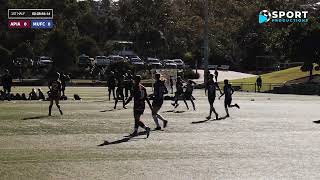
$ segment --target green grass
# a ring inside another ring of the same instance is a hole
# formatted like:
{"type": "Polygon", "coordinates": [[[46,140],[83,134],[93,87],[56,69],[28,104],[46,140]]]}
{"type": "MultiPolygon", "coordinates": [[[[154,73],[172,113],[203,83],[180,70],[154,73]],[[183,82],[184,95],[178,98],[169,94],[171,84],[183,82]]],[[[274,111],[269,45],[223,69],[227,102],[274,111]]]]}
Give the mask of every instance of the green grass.
{"type": "MultiPolygon", "coordinates": [[[[295,67],[279,71],[277,71],[261,75],[261,76],[263,83],[262,91],[271,90],[271,88],[275,86],[279,86],[282,84],[286,83],[288,81],[308,76],[310,72],[303,72],[300,70],[300,66],[296,67],[295,67]],[[278,84],[280,85],[276,85],[277,84],[278,84]]],[[[230,81],[235,85],[239,85],[243,84],[242,86],[242,90],[249,91],[254,91],[254,84],[256,81],[256,77],[249,77],[251,78],[247,78],[232,80],[230,81]]],[[[314,71],[314,74],[320,74],[320,72],[318,71],[314,71]]]]}

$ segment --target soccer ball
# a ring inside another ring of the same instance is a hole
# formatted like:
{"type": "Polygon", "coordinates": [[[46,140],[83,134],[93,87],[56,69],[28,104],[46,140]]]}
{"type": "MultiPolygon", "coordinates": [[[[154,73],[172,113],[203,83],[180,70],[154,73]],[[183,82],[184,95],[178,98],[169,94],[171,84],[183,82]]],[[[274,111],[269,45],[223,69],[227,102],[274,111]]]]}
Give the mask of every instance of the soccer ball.
{"type": "Polygon", "coordinates": [[[267,18],[267,23],[270,19],[271,21],[271,12],[267,10],[263,10],[258,14],[264,16],[267,18]]]}

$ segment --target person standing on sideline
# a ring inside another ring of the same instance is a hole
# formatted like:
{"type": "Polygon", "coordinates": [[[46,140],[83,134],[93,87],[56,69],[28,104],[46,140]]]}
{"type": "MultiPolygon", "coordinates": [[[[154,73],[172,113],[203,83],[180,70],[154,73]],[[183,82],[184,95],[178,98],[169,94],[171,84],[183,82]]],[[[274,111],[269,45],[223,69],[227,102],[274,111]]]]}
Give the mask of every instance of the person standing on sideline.
{"type": "Polygon", "coordinates": [[[179,97],[182,96],[184,102],[188,110],[189,110],[189,108],[184,95],[183,88],[183,82],[180,76],[177,77],[176,88],[175,96],[174,98],[175,102],[171,104],[176,108],[179,106],[178,101],[179,101],[179,97]]]}
{"type": "Polygon", "coordinates": [[[108,92],[109,101],[110,101],[111,93],[113,94],[113,98],[115,99],[115,89],[116,83],[115,76],[113,71],[111,71],[109,76],[107,80],[108,92]]]}
{"type": "Polygon", "coordinates": [[[134,130],[132,134],[129,135],[132,137],[137,136],[138,134],[138,128],[140,127],[144,129],[145,129],[147,137],[148,139],[150,132],[150,128],[145,125],[140,119],[144,112],[145,108],[145,102],[146,100],[148,104],[152,112],[153,112],[153,109],[148,98],[146,89],[145,88],[141,83],[140,85],[141,80],[141,76],[137,75],[136,75],[134,79],[135,83],[134,84],[133,90],[133,94],[129,97],[125,104],[126,106],[133,98],[134,102],[134,106],[133,107],[135,124],[134,125],[134,130]]]}
{"type": "Polygon", "coordinates": [[[12,81],[12,77],[9,72],[10,71],[6,69],[5,72],[5,73],[2,77],[2,84],[4,92],[5,98],[6,100],[6,97],[9,102],[11,99],[10,92],[11,94],[12,81]]]}
{"type": "Polygon", "coordinates": [[[190,100],[192,104],[194,110],[196,110],[194,101],[193,101],[194,99],[193,94],[192,96],[193,92],[194,89],[193,84],[197,84],[193,81],[191,80],[188,80],[186,87],[186,89],[184,93],[184,97],[185,95],[186,100],[190,100]]]}
{"type": "Polygon", "coordinates": [[[224,82],[224,91],[219,98],[220,99],[224,94],[225,96],[224,105],[226,113],[226,117],[230,117],[229,113],[228,108],[237,107],[239,110],[240,108],[241,107],[237,104],[232,105],[231,102],[232,104],[232,96],[234,92],[234,90],[231,85],[227,79],[225,79],[224,82]]]}
{"type": "Polygon", "coordinates": [[[173,77],[171,75],[169,81],[170,84],[171,94],[173,94],[173,77]]]}
{"type": "Polygon", "coordinates": [[[48,85],[49,91],[49,97],[50,103],[49,108],[49,112],[48,116],[51,116],[52,106],[53,106],[53,102],[54,100],[57,107],[58,108],[61,115],[63,115],[63,113],[59,104],[59,102],[61,95],[62,87],[59,77],[60,79],[60,74],[57,72],[55,75],[54,80],[50,81],[48,85]]]}
{"type": "Polygon", "coordinates": [[[215,68],[215,72],[214,73],[216,82],[218,82],[218,79],[219,73],[217,69],[218,68],[215,68]]]}
{"type": "Polygon", "coordinates": [[[221,89],[219,87],[218,83],[213,80],[214,76],[215,75],[211,74],[210,73],[208,81],[205,88],[205,93],[208,97],[208,101],[210,106],[209,115],[207,118],[209,121],[211,118],[212,113],[213,111],[216,117],[216,120],[218,120],[219,116],[215,109],[213,105],[216,97],[216,90],[217,88],[220,92],[220,94],[222,94],[221,89]]]}
{"type": "Polygon", "coordinates": [[[155,76],[155,80],[156,80],[153,86],[154,90],[154,96],[152,104],[153,112],[152,111],[152,116],[157,127],[156,126],[155,130],[161,130],[161,126],[159,124],[158,119],[162,120],[163,122],[163,128],[166,128],[168,121],[163,118],[159,113],[159,111],[163,105],[164,95],[168,93],[168,91],[163,81],[160,80],[160,74],[157,73],[155,76]]]}
{"type": "Polygon", "coordinates": [[[262,80],[261,76],[258,76],[257,81],[256,79],[256,84],[258,92],[260,92],[262,85],[262,80]]]}

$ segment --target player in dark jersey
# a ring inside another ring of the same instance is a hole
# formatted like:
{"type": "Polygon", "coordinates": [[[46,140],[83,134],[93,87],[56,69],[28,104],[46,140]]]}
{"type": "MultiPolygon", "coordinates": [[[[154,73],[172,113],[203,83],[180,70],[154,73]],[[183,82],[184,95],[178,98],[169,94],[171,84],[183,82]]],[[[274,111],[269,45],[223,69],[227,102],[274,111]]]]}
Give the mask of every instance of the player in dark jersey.
{"type": "Polygon", "coordinates": [[[186,100],[190,100],[192,104],[194,110],[196,110],[194,101],[193,100],[194,98],[192,94],[193,94],[193,88],[194,90],[193,84],[197,84],[193,81],[191,80],[188,80],[188,82],[186,86],[186,91],[185,89],[184,95],[186,99],[186,100]]]}
{"type": "Polygon", "coordinates": [[[127,99],[129,96],[129,91],[131,96],[133,85],[133,77],[131,73],[131,71],[128,71],[127,75],[126,73],[125,82],[125,98],[127,99]]]}
{"type": "Polygon", "coordinates": [[[229,108],[234,107],[238,107],[236,108],[240,109],[239,105],[237,104],[232,105],[231,102],[232,104],[232,96],[234,92],[234,90],[231,85],[227,79],[225,80],[224,81],[224,93],[222,93],[220,97],[219,96],[219,100],[224,94],[225,96],[224,105],[226,113],[226,117],[229,117],[228,106],[229,108]]]}
{"type": "Polygon", "coordinates": [[[119,100],[122,100],[123,104],[123,108],[126,109],[125,105],[124,92],[123,94],[124,86],[124,77],[125,79],[124,75],[121,75],[117,81],[118,82],[117,84],[116,97],[115,102],[114,109],[116,109],[117,104],[119,100]]]}
{"type": "Polygon", "coordinates": [[[111,91],[113,95],[114,100],[115,98],[115,91],[116,81],[115,76],[113,71],[112,70],[107,80],[108,91],[109,95],[108,93],[109,100],[110,102],[111,91]]]}
{"type": "Polygon", "coordinates": [[[65,90],[67,83],[70,79],[70,77],[69,76],[64,74],[65,73],[62,73],[60,78],[62,89],[61,87],[62,95],[63,96],[65,96],[65,90]]]}
{"type": "Polygon", "coordinates": [[[173,94],[173,77],[171,75],[169,81],[171,90],[171,94],[173,94]]]}
{"type": "Polygon", "coordinates": [[[62,87],[61,83],[59,79],[60,78],[60,74],[57,72],[55,76],[54,80],[50,81],[48,86],[49,90],[49,98],[50,102],[49,109],[49,114],[47,115],[51,116],[51,112],[53,104],[53,102],[54,100],[57,107],[58,108],[61,115],[63,115],[63,113],[59,104],[59,102],[61,95],[61,91],[62,87]]]}
{"type": "Polygon", "coordinates": [[[216,82],[218,82],[218,77],[219,73],[217,69],[218,68],[215,68],[215,72],[214,73],[216,82]]]}
{"type": "Polygon", "coordinates": [[[162,120],[163,122],[163,127],[166,128],[168,121],[163,118],[159,113],[159,111],[161,108],[163,104],[164,98],[164,94],[167,94],[168,92],[164,82],[160,80],[160,74],[156,74],[155,76],[155,80],[156,80],[153,86],[154,90],[154,96],[152,104],[153,110],[152,115],[155,123],[157,127],[156,126],[155,130],[161,130],[161,126],[159,124],[158,119],[162,120]]]}
{"type": "Polygon", "coordinates": [[[134,130],[132,134],[129,135],[132,136],[137,136],[138,134],[138,128],[140,127],[145,129],[146,131],[147,137],[149,137],[150,132],[150,128],[145,125],[140,119],[141,115],[144,113],[145,107],[145,102],[146,100],[148,104],[152,112],[153,112],[153,109],[148,98],[147,93],[145,88],[141,83],[140,85],[141,80],[141,76],[138,75],[134,77],[135,83],[133,89],[133,93],[128,99],[125,104],[125,105],[129,103],[133,98],[134,100],[134,104],[133,108],[134,112],[134,119],[135,121],[134,130]]]}
{"type": "Polygon", "coordinates": [[[176,86],[176,90],[174,99],[175,101],[175,102],[171,104],[176,108],[179,106],[178,101],[179,101],[179,97],[182,96],[184,102],[188,110],[189,110],[189,108],[184,95],[183,86],[183,82],[180,76],[177,77],[176,86]]]}
{"type": "Polygon", "coordinates": [[[222,94],[221,90],[218,85],[218,83],[213,80],[214,76],[213,74],[209,74],[209,78],[205,88],[205,92],[208,97],[208,101],[210,106],[210,110],[209,115],[207,118],[208,120],[211,119],[212,112],[214,112],[217,120],[219,118],[218,114],[215,109],[213,105],[216,97],[216,90],[217,88],[220,92],[220,94],[222,94]]]}

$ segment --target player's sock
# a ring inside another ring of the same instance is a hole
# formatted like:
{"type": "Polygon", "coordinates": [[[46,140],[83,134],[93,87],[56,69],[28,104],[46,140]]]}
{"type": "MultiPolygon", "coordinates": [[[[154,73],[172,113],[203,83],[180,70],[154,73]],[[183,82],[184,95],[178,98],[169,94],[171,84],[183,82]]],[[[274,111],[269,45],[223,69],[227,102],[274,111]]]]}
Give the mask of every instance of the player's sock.
{"type": "Polygon", "coordinates": [[[166,128],[167,126],[168,121],[166,120],[164,120],[163,123],[163,127],[166,128]]]}
{"type": "Polygon", "coordinates": [[[161,128],[159,123],[158,120],[156,113],[155,115],[152,115],[154,121],[158,129],[159,126],[161,128]]]}
{"type": "Polygon", "coordinates": [[[147,137],[148,138],[150,134],[150,128],[148,127],[145,128],[147,137]]]}

